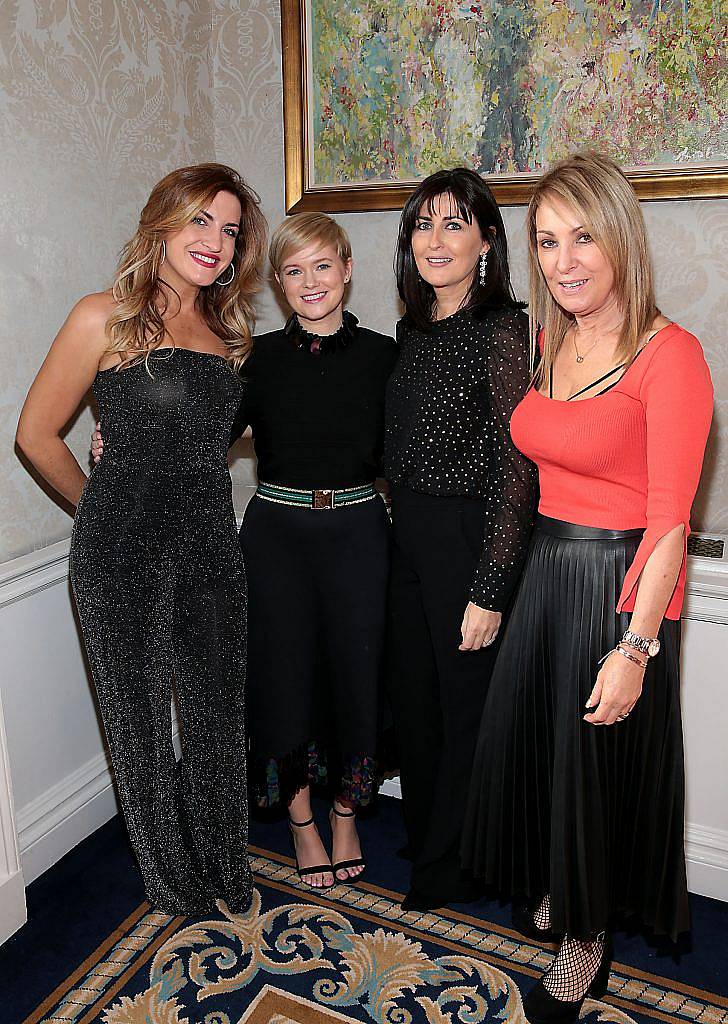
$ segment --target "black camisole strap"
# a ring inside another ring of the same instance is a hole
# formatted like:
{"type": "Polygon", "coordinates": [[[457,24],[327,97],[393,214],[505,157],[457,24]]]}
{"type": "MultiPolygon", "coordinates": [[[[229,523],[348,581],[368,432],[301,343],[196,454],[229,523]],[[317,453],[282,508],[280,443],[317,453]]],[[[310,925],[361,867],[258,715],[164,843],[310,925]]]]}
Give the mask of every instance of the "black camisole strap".
{"type": "MultiPolygon", "coordinates": [[[[612,376],[627,364],[623,361],[601,377],[592,382],[571,396],[566,400],[570,401],[576,398],[600,384],[612,376]]],[[[606,388],[605,391],[610,389],[606,388]]]]}
{"type": "MultiPolygon", "coordinates": [[[[619,364],[601,377],[592,382],[588,385],[569,397],[566,401],[570,401],[576,398],[595,387],[612,376],[618,371],[625,367],[629,368],[626,361],[619,364]]],[[[661,329],[661,328],[651,333],[644,345],[640,348],[629,363],[629,367],[634,362],[652,339],[661,329]]],[[[549,398],[553,399],[553,363],[549,368],[549,398]]],[[[609,385],[592,397],[598,397],[606,393],[619,383],[620,378],[616,381],[609,385]]]]}

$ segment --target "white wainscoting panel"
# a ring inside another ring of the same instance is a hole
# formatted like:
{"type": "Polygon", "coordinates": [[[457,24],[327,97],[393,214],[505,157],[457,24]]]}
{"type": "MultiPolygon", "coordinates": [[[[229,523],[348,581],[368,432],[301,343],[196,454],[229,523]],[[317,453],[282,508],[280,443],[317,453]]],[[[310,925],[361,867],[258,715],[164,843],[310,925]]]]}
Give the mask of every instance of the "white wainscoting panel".
{"type": "Polygon", "coordinates": [[[30,882],[117,812],[110,778],[102,731],[86,667],[82,641],[76,625],[68,578],[69,541],[63,541],[0,566],[0,648],[3,653],[2,682],[8,753],[16,810],[15,819],[25,884],[30,882]]]}
{"type": "Polygon", "coordinates": [[[689,887],[691,891],[728,901],[728,759],[726,752],[728,738],[728,563],[693,557],[690,561],[688,590],[683,617],[682,640],[682,703],[686,758],[686,849],[689,887]]]}
{"type": "Polygon", "coordinates": [[[27,920],[27,914],[25,898],[25,883],[21,867],[14,816],[13,799],[2,704],[2,698],[0,693],[0,944],[16,932],[27,920]]]}
{"type": "MultiPolygon", "coordinates": [[[[5,754],[14,791],[16,839],[12,839],[21,861],[6,878],[8,894],[35,878],[117,812],[117,807],[109,765],[68,584],[68,542],[61,542],[0,567],[0,648],[3,652],[2,682],[7,746],[5,754]]],[[[683,691],[688,793],[686,843],[690,890],[728,901],[728,788],[726,784],[725,737],[728,733],[728,689],[723,682],[728,661],[728,573],[703,559],[692,559],[689,595],[684,626],[683,691]]],[[[399,797],[399,779],[386,780],[381,792],[399,797]]],[[[3,935],[3,866],[0,862],[0,940],[3,935]]]]}

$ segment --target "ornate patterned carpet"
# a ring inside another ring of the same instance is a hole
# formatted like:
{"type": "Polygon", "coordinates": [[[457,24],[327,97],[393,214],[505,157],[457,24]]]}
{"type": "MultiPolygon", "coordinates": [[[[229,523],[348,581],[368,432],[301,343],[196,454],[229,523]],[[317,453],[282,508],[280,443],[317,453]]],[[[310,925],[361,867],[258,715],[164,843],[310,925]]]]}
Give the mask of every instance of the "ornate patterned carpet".
{"type": "MultiPolygon", "coordinates": [[[[363,882],[356,886],[338,885],[321,896],[301,885],[288,856],[252,847],[257,886],[253,905],[246,915],[231,915],[221,903],[219,913],[206,919],[174,918],[152,912],[144,902],[27,1018],[26,1024],[327,1024],[349,1020],[377,1024],[478,1024],[482,1021],[522,1022],[521,993],[550,965],[552,948],[530,943],[503,926],[450,910],[435,913],[403,912],[397,903],[401,895],[363,882]]],[[[704,1024],[728,1024],[728,999],[615,963],[606,1000],[585,1002],[581,1020],[610,1022],[689,1021],[704,1024]]]]}

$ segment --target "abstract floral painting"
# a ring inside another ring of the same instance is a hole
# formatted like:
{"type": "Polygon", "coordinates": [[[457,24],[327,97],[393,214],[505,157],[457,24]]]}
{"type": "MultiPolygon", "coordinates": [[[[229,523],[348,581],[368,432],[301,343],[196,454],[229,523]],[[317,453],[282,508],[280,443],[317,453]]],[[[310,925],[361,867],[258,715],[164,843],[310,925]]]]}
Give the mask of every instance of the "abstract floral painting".
{"type": "Polygon", "coordinates": [[[694,168],[721,165],[728,159],[728,92],[726,72],[726,0],[407,0],[311,0],[307,5],[309,182],[314,185],[415,181],[439,167],[465,164],[485,174],[533,174],[575,149],[591,146],[607,151],[625,166],[658,170],[677,165],[694,168]]]}

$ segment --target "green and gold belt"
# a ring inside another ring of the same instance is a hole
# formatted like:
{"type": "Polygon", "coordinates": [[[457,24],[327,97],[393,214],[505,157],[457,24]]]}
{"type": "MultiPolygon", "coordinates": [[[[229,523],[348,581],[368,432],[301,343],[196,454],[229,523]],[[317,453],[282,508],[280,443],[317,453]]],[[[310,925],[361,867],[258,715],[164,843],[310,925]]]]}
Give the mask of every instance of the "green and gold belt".
{"type": "Polygon", "coordinates": [[[312,509],[332,509],[371,500],[377,496],[377,492],[372,484],[367,484],[351,487],[337,489],[301,489],[260,482],[255,495],[264,500],[286,505],[312,509]]]}

